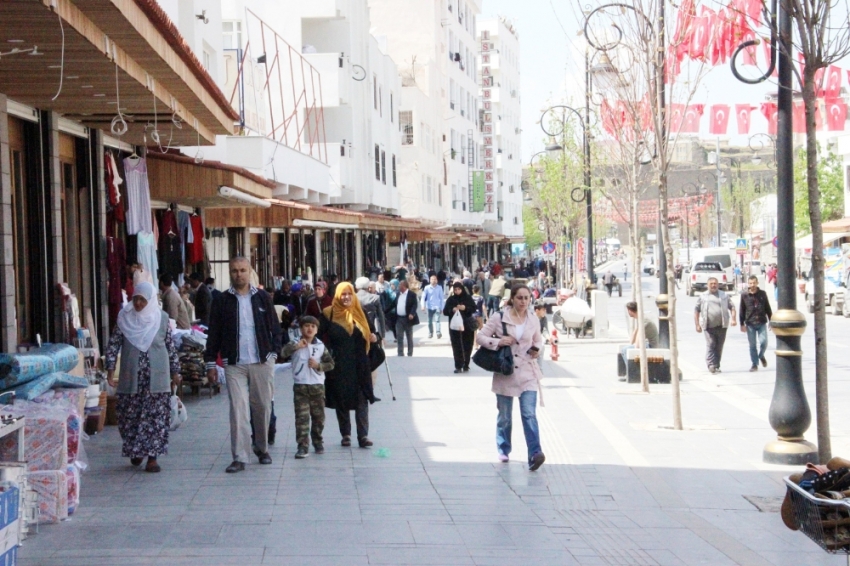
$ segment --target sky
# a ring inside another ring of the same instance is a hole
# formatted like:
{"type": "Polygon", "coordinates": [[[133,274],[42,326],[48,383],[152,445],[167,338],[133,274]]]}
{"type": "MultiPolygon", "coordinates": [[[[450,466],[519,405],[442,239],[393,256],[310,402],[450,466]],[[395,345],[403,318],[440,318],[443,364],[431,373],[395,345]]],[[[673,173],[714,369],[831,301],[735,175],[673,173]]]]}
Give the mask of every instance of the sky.
{"type": "MultiPolygon", "coordinates": [[[[521,103],[522,113],[522,161],[545,147],[544,135],[538,122],[544,109],[552,104],[561,103],[582,107],[584,94],[583,61],[584,43],[578,33],[582,26],[583,17],[578,0],[483,0],[483,16],[501,15],[511,20],[517,28],[520,40],[521,103]]],[[[743,84],[733,77],[728,64],[712,69],[702,81],[692,102],[706,104],[706,109],[701,121],[701,138],[715,139],[708,134],[709,106],[713,104],[734,104],[750,103],[757,107],[768,94],[777,92],[775,83],[767,82],[754,86],[743,84]]],[[[747,146],[749,136],[738,135],[734,117],[729,123],[727,139],[731,145],[747,146]]],[[[756,110],[752,112],[750,135],[767,131],[767,120],[756,110]]],[[[708,1],[706,5],[718,8],[718,2],[708,1]]],[[[601,2],[592,2],[593,7],[601,2]]]]}

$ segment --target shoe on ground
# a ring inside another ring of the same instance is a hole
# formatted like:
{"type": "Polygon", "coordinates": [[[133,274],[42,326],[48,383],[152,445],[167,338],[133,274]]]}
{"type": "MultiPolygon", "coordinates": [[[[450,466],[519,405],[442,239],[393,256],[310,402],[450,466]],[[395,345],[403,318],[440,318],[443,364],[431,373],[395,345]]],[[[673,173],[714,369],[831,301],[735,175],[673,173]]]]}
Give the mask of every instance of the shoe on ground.
{"type": "Polygon", "coordinates": [[[404,357],[404,353],[403,352],[399,352],[398,355],[398,357],[404,357]]]}
{"type": "Polygon", "coordinates": [[[765,357],[761,355],[760,360],[763,367],[767,367],[767,361],[765,357]]]}
{"type": "Polygon", "coordinates": [[[625,377],[619,377],[618,380],[620,382],[626,382],[627,380],[627,378],[625,377]]]}
{"type": "Polygon", "coordinates": [[[272,460],[268,452],[264,452],[266,453],[262,453],[259,457],[259,463],[264,465],[268,465],[272,463],[272,460]]]}
{"type": "Polygon", "coordinates": [[[237,473],[245,470],[245,463],[237,461],[233,461],[226,469],[226,473],[237,473]]]}
{"type": "Polygon", "coordinates": [[[545,456],[541,451],[532,457],[532,460],[529,466],[529,471],[536,471],[542,466],[545,461],[545,456]]]}
{"type": "Polygon", "coordinates": [[[314,450],[315,454],[319,455],[324,454],[325,450],[323,444],[324,443],[316,443],[318,444],[314,444],[314,450]]]}
{"type": "Polygon", "coordinates": [[[362,448],[367,448],[373,446],[373,442],[367,437],[364,437],[359,439],[359,446],[362,448]]]}
{"type": "Polygon", "coordinates": [[[145,468],[145,471],[149,473],[160,473],[161,469],[155,458],[149,458],[145,468]]]}
{"type": "Polygon", "coordinates": [[[432,339],[433,338],[433,334],[429,334],[428,339],[432,339]]]}
{"type": "Polygon", "coordinates": [[[252,449],[256,457],[257,456],[259,459],[262,455],[264,453],[260,451],[256,446],[252,446],[252,449]]]}
{"type": "Polygon", "coordinates": [[[140,466],[145,458],[132,458],[131,457],[130,462],[132,466],[140,466]]]}
{"type": "Polygon", "coordinates": [[[341,441],[341,446],[346,447],[350,447],[351,445],[351,437],[348,435],[344,435],[341,441]]]}
{"type": "Polygon", "coordinates": [[[268,432],[267,443],[270,445],[274,445],[276,436],[276,430],[273,430],[268,432]]]}
{"type": "Polygon", "coordinates": [[[719,368],[721,367],[716,367],[715,369],[716,373],[722,373],[721,369],[719,368]]]}
{"type": "Polygon", "coordinates": [[[750,369],[749,371],[751,372],[755,372],[759,369],[757,365],[753,365],[750,369]]]}
{"type": "Polygon", "coordinates": [[[309,454],[308,452],[308,448],[305,446],[299,446],[295,455],[296,460],[297,459],[302,459],[307,458],[309,454]]]}
{"type": "Polygon", "coordinates": [[[713,366],[709,366],[708,368],[709,372],[713,374],[717,372],[717,368],[716,368],[713,366]]]}
{"type": "Polygon", "coordinates": [[[456,368],[454,371],[455,374],[458,374],[462,372],[463,371],[459,368],[456,368]]]}
{"type": "Polygon", "coordinates": [[[437,336],[437,338],[440,339],[442,338],[441,332],[440,334],[438,331],[437,336]]]}
{"type": "Polygon", "coordinates": [[[502,453],[498,454],[498,458],[500,462],[505,463],[509,462],[509,456],[505,454],[500,454],[502,453]]]}

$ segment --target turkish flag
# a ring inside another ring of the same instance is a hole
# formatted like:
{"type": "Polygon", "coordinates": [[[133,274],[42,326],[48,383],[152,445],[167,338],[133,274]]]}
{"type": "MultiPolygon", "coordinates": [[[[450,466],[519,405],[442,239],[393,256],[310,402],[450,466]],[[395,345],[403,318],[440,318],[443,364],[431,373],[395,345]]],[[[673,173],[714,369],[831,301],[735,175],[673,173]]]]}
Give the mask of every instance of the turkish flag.
{"type": "Polygon", "coordinates": [[[826,101],[827,126],[830,131],[844,131],[847,117],[847,106],[841,98],[828,98],[826,101]]]}
{"type": "Polygon", "coordinates": [[[702,115],[704,111],[705,104],[695,104],[691,105],[688,105],[685,110],[681,131],[683,133],[699,133],[700,121],[702,115]]]}
{"type": "Polygon", "coordinates": [[[705,61],[711,36],[710,18],[709,13],[713,16],[713,11],[704,7],[702,14],[694,20],[694,29],[690,44],[689,53],[692,60],[705,61]]]}
{"type": "Polygon", "coordinates": [[[806,134],[805,109],[805,104],[801,102],[793,104],[792,122],[793,120],[793,133],[806,134]]]}
{"type": "Polygon", "coordinates": [[[768,134],[772,135],[776,135],[778,122],[778,111],[777,104],[772,102],[765,102],[760,105],[760,110],[763,115],[768,121],[768,134]]]}
{"type": "Polygon", "coordinates": [[[715,135],[725,135],[727,131],[730,111],[730,106],[728,105],[718,104],[720,105],[713,105],[710,110],[711,122],[710,121],[709,133],[715,135]]]}
{"type": "Polygon", "coordinates": [[[832,65],[828,68],[826,83],[823,89],[825,98],[834,98],[839,96],[842,81],[841,74],[841,70],[838,66],[832,65]]]}
{"type": "Polygon", "coordinates": [[[654,121],[652,115],[652,110],[648,94],[647,92],[639,104],[639,121],[641,129],[645,131],[654,131],[654,121]]]}
{"type": "Polygon", "coordinates": [[[610,105],[607,100],[603,99],[600,106],[600,112],[603,129],[610,135],[614,136],[616,131],[616,121],[613,108],[610,105]]]}
{"type": "MultiPolygon", "coordinates": [[[[742,64],[753,66],[757,65],[757,53],[756,46],[752,45],[744,49],[742,55],[742,64]]],[[[756,39],[755,33],[752,30],[748,29],[743,32],[740,39],[741,43],[754,40],[756,39]]]]}
{"type": "MultiPolygon", "coordinates": [[[[769,68],[771,59],[771,45],[769,41],[762,41],[761,43],[763,50],[765,58],[765,68],[769,68]]],[[[776,57],[777,60],[772,73],[771,76],[775,78],[778,77],[778,52],[777,50],[776,57]]]]}
{"type": "Polygon", "coordinates": [[[735,108],[738,130],[738,134],[749,134],[751,115],[753,108],[750,104],[736,104],[735,108]]]}
{"type": "Polygon", "coordinates": [[[675,46],[675,50],[679,61],[689,52],[689,48],[694,29],[694,20],[696,16],[696,12],[694,4],[694,0],[684,0],[677,11],[676,22],[676,27],[671,44],[671,47],[675,46]]]}
{"type": "Polygon", "coordinates": [[[754,27],[759,27],[761,23],[761,16],[763,8],[762,0],[745,0],[747,18],[748,16],[754,27]]]}
{"type": "Polygon", "coordinates": [[[668,122],[669,126],[668,131],[673,134],[678,133],[682,128],[685,109],[685,104],[670,104],[667,110],[668,116],[668,122]]]}

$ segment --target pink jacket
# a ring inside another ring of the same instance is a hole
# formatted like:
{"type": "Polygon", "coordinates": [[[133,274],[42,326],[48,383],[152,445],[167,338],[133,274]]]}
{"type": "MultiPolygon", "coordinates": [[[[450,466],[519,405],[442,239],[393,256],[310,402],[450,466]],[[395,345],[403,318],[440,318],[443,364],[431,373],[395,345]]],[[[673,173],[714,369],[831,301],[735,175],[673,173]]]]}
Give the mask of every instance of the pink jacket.
{"type": "Polygon", "coordinates": [[[542,374],[538,362],[526,353],[533,345],[542,351],[543,341],[540,331],[540,322],[531,309],[527,310],[525,327],[522,336],[516,336],[517,327],[511,320],[512,308],[506,307],[502,314],[494,314],[477,334],[477,341],[479,345],[491,350],[498,350],[498,343],[503,335],[502,326],[503,317],[509,335],[518,339],[518,343],[510,346],[514,354],[515,366],[513,374],[509,376],[493,373],[492,392],[501,395],[513,397],[518,397],[525,391],[538,391],[542,374]]]}

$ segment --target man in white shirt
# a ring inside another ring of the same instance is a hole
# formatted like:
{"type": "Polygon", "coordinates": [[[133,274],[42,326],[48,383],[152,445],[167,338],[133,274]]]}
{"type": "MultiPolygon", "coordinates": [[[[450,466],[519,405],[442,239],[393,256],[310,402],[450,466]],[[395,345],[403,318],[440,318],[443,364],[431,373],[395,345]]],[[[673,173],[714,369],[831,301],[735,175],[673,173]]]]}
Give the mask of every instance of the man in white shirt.
{"type": "Polygon", "coordinates": [[[398,356],[402,357],[404,354],[404,342],[406,336],[408,345],[408,356],[413,356],[413,327],[419,323],[419,319],[417,313],[417,299],[414,292],[409,291],[406,279],[399,282],[399,290],[393,306],[393,311],[396,316],[395,331],[397,339],[398,351],[398,356]]]}

